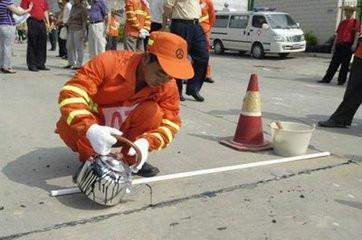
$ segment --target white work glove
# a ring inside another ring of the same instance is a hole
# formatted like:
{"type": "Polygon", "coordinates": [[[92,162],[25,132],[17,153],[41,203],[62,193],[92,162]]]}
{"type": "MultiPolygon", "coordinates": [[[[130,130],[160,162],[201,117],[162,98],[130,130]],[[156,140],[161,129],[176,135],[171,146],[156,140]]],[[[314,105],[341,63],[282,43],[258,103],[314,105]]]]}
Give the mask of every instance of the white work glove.
{"type": "Polygon", "coordinates": [[[101,155],[106,155],[110,153],[112,145],[114,145],[117,141],[117,139],[111,134],[116,135],[122,135],[123,133],[117,129],[106,126],[101,126],[97,124],[94,124],[87,130],[86,135],[87,139],[90,141],[91,145],[95,151],[97,153],[101,155]]]}
{"type": "MultiPolygon", "coordinates": [[[[140,149],[141,153],[141,161],[139,165],[138,166],[132,165],[131,168],[134,173],[136,173],[141,169],[143,165],[146,161],[148,157],[149,144],[148,140],[144,138],[141,138],[137,140],[133,143],[140,149]]],[[[136,153],[135,149],[131,147],[128,153],[129,156],[134,156],[136,153]]]]}
{"type": "Polygon", "coordinates": [[[151,34],[148,33],[150,32],[148,31],[147,30],[142,28],[142,29],[139,30],[139,37],[143,39],[144,39],[151,34]]]}

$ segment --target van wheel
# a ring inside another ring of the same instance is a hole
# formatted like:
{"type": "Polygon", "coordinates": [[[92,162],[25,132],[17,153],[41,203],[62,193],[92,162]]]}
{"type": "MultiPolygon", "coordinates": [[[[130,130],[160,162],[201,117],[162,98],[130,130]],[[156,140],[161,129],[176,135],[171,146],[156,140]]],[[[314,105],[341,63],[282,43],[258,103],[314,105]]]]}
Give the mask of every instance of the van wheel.
{"type": "Polygon", "coordinates": [[[265,53],[263,47],[260,43],[255,43],[252,48],[251,53],[252,57],[255,58],[260,59],[264,57],[265,53]]]}
{"type": "Polygon", "coordinates": [[[213,49],[214,47],[214,52],[217,54],[223,54],[225,49],[224,48],[224,47],[221,41],[215,41],[214,44],[213,49]]]}
{"type": "Polygon", "coordinates": [[[280,58],[284,59],[285,58],[290,54],[288,53],[279,53],[280,58]]]}

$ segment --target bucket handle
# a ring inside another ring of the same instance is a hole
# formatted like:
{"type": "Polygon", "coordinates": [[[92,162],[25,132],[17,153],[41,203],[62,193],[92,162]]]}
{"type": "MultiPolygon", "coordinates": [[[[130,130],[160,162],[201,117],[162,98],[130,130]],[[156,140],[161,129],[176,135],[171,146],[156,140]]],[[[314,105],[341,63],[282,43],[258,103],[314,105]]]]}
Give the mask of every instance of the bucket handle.
{"type": "MultiPolygon", "coordinates": [[[[116,138],[118,143],[124,143],[128,145],[134,149],[135,149],[136,154],[135,155],[136,160],[135,167],[138,167],[141,162],[142,158],[142,154],[139,148],[131,141],[124,137],[117,135],[111,135],[114,136],[116,138]]],[[[122,155],[120,154],[116,154],[116,156],[122,155]]],[[[123,160],[121,159],[117,159],[121,161],[123,160]]]]}

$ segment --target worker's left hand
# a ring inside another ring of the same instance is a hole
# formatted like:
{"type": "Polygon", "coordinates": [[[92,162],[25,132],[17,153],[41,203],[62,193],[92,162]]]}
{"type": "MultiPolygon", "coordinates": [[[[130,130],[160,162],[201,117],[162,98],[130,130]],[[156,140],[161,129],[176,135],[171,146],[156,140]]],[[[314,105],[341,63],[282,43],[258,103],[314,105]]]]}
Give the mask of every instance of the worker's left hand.
{"type": "Polygon", "coordinates": [[[143,39],[150,35],[149,32],[150,31],[146,31],[148,30],[142,28],[142,29],[139,30],[139,37],[143,39]]]}
{"type": "MultiPolygon", "coordinates": [[[[148,157],[149,145],[149,144],[148,140],[144,138],[140,138],[133,143],[140,149],[142,158],[141,159],[141,163],[137,166],[131,166],[133,172],[137,172],[141,169],[143,165],[146,161],[148,157]]],[[[129,156],[134,156],[136,153],[135,149],[131,147],[128,153],[129,156]]]]}

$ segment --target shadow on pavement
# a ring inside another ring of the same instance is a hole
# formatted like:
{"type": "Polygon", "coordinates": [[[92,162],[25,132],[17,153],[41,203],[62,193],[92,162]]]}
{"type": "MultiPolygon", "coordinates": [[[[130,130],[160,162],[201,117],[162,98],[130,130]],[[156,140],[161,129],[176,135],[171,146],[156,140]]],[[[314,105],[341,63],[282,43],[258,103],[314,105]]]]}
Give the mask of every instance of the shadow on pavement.
{"type": "Polygon", "coordinates": [[[47,191],[58,188],[60,187],[49,182],[53,179],[59,178],[67,176],[71,177],[75,172],[78,166],[80,165],[77,159],[76,155],[72,154],[66,147],[58,147],[54,148],[39,148],[26,154],[7,164],[1,171],[7,176],[9,180],[22,184],[43,189],[47,191]]]}
{"type": "MultiPolygon", "coordinates": [[[[67,147],[57,147],[55,148],[39,148],[26,154],[7,164],[2,170],[3,174],[10,180],[31,187],[31,188],[36,187],[42,189],[47,192],[58,189],[64,188],[64,185],[53,183],[59,178],[64,177],[69,178],[68,183],[70,182],[72,177],[80,165],[77,156],[71,152],[67,147]]],[[[62,196],[54,198],[65,206],[77,209],[88,210],[97,210],[106,208],[91,201],[83,194],[75,194],[62,196]]],[[[58,182],[65,181],[63,180],[58,180],[58,182]]]]}
{"type": "Polygon", "coordinates": [[[350,201],[335,199],[335,202],[340,203],[340,204],[348,206],[354,208],[361,210],[362,210],[362,202],[350,201]]]}

